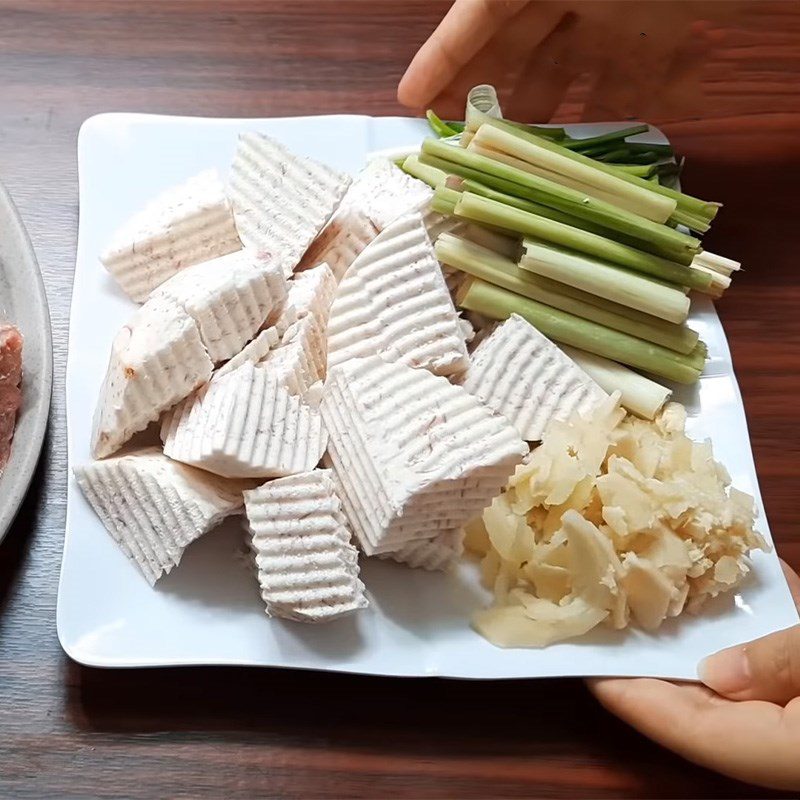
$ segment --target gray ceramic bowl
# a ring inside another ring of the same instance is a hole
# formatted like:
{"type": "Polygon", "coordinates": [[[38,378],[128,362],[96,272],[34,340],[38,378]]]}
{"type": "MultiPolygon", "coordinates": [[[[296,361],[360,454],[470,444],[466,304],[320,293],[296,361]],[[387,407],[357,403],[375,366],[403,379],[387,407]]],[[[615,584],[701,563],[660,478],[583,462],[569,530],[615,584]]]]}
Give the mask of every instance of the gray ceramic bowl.
{"type": "Polygon", "coordinates": [[[6,319],[14,323],[24,335],[23,354],[23,398],[9,461],[0,477],[0,540],[4,537],[16,514],[28,488],[39,457],[46,429],[52,389],[52,348],[49,313],[41,276],[31,243],[15,206],[5,189],[0,184],[0,320],[6,319]]]}

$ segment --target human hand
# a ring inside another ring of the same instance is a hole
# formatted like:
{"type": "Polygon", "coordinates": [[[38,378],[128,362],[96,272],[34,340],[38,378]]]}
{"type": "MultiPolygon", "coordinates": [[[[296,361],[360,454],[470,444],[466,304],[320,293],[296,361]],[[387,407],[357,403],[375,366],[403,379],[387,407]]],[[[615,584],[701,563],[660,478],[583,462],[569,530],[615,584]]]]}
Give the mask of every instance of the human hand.
{"type": "MultiPolygon", "coordinates": [[[[656,679],[597,679],[589,681],[589,687],[604,707],[645,735],[689,760],[739,780],[778,789],[800,789],[800,624],[747,644],[721,651],[705,660],[698,671],[705,686],[694,684],[676,684],[656,679]]],[[[800,610],[800,578],[784,564],[784,570],[796,603],[800,610]]]]}
{"type": "Polygon", "coordinates": [[[455,0],[451,9],[413,59],[398,87],[398,101],[416,110],[432,106],[441,117],[462,119],[466,94],[475,84],[490,83],[496,85],[506,117],[521,121],[547,122],[562,102],[570,85],[580,76],[588,76],[592,86],[583,114],[584,120],[637,118],[657,121],[690,117],[704,110],[699,73],[712,52],[718,33],[708,22],[729,21],[738,15],[743,4],[729,0],[718,1],[684,0],[678,3],[568,0],[455,0]]]}

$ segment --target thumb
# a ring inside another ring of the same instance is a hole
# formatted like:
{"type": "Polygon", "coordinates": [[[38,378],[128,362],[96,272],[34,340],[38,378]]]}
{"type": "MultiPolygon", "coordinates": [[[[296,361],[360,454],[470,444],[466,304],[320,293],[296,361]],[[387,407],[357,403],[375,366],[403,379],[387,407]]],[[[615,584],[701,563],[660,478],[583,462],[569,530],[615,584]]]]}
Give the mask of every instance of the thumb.
{"type": "Polygon", "coordinates": [[[720,651],[701,662],[698,670],[701,681],[720,695],[736,700],[762,700],[784,705],[800,695],[800,624],[745,644],[720,651]]]}

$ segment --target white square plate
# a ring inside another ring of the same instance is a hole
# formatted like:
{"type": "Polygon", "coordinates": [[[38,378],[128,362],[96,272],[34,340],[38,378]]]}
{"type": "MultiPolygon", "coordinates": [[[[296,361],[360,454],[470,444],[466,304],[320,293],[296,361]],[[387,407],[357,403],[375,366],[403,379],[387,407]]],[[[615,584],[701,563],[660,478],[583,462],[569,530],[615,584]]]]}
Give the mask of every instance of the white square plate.
{"type": "MultiPolygon", "coordinates": [[[[110,667],[228,664],[318,669],[382,675],[499,678],[588,675],[658,676],[692,680],[699,659],[718,649],[797,623],[797,616],[775,554],[756,554],[752,576],[740,591],[709,606],[700,617],[671,620],[654,636],[640,631],[596,632],[582,639],[541,650],[500,650],[470,630],[470,613],[488,600],[476,579],[475,564],[466,562],[452,575],[433,574],[367,559],[362,572],[371,600],[370,608],[348,619],[317,627],[266,619],[248,561],[242,555],[242,535],[235,520],[189,547],[180,566],[152,589],[106,533],[72,478],[72,465],[88,461],[91,419],[113,335],[134,309],[101,266],[97,256],[115,228],[160,190],[210,166],[227,171],[240,130],[268,132],[296,151],[355,174],[370,151],[411,144],[425,136],[427,125],[419,119],[338,116],[252,120],[201,119],[106,113],[86,121],[79,135],[80,228],[71,317],[67,390],[70,477],[65,545],[58,600],[58,635],[67,654],[86,665],[110,667]]],[[[711,359],[698,387],[679,396],[689,409],[691,434],[713,439],[716,455],[728,468],[737,487],[757,496],[761,531],[770,539],[753,465],[743,408],[724,333],[711,303],[699,301],[691,320],[709,346],[711,359]]],[[[588,125],[571,128],[573,134],[586,137],[619,126],[588,125]]]]}

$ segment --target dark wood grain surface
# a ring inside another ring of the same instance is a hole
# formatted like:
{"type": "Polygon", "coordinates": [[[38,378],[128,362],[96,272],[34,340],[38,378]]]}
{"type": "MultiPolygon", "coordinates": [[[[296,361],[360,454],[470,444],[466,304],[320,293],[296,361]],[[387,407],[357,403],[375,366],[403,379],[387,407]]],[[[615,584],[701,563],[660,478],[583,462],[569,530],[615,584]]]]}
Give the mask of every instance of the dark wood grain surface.
{"type": "MultiPolygon", "coordinates": [[[[391,680],[281,671],[227,669],[100,671],[81,668],[66,660],[55,637],[55,604],[65,516],[64,374],[78,213],[75,146],[78,127],[87,116],[101,111],[128,110],[227,116],[261,116],[334,112],[400,114],[393,91],[406,63],[446,10],[448,3],[383,0],[310,2],[105,0],[0,2],[0,173],[21,208],[44,272],[52,316],[56,366],[53,411],[45,454],[25,506],[0,550],[0,798],[456,797],[757,797],[768,793],[717,777],[663,751],[602,712],[578,681],[480,683],[425,680],[391,680]]],[[[710,248],[742,259],[748,266],[721,307],[746,405],[767,511],[782,555],[800,567],[798,472],[800,449],[800,228],[797,221],[800,4],[754,2],[746,25],[729,31],[705,74],[710,111],[700,119],[669,119],[667,129],[691,156],[684,182],[696,193],[724,201],[727,207],[711,237],[710,248]]],[[[561,116],[575,118],[582,112],[579,92],[562,107],[561,116]]]]}

